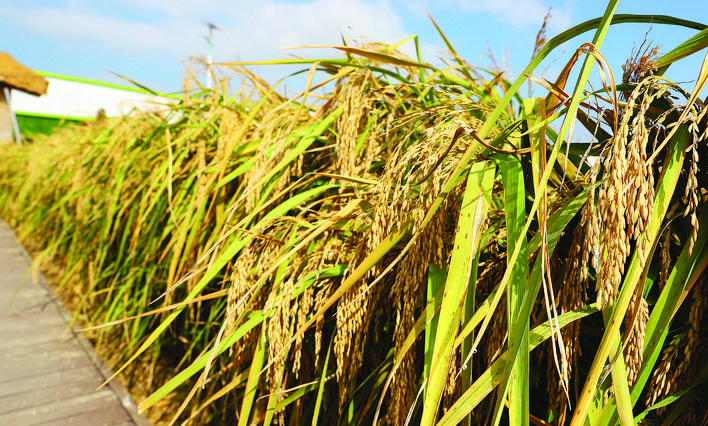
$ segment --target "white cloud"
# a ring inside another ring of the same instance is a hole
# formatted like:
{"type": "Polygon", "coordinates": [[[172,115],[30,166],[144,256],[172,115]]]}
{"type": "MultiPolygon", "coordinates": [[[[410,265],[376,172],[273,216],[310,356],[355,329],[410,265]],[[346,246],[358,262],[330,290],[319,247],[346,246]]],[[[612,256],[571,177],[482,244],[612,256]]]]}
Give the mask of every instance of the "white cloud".
{"type": "Polygon", "coordinates": [[[155,26],[77,10],[60,9],[55,7],[35,8],[5,7],[0,10],[3,17],[10,20],[16,25],[22,26],[33,33],[48,37],[54,40],[65,40],[82,43],[97,43],[105,47],[126,53],[133,52],[142,52],[158,49],[168,48],[170,44],[165,31],[155,26]]]}
{"type": "Polygon", "coordinates": [[[278,48],[314,44],[341,44],[340,33],[344,33],[347,38],[363,35],[372,40],[393,43],[405,37],[402,20],[390,8],[386,2],[369,3],[359,0],[316,0],[308,3],[293,4],[271,1],[250,3],[240,14],[229,16],[233,23],[225,32],[223,39],[231,41],[234,45],[230,47],[243,59],[268,57],[278,48]]]}
{"type": "Polygon", "coordinates": [[[274,58],[280,47],[314,44],[341,44],[340,31],[350,36],[362,34],[376,41],[395,42],[406,37],[402,20],[391,8],[387,0],[316,0],[299,3],[288,3],[274,0],[256,1],[227,1],[201,2],[197,7],[193,1],[181,0],[123,0],[123,4],[114,3],[117,9],[128,8],[147,17],[140,22],[119,16],[110,16],[91,7],[89,3],[75,0],[60,6],[45,7],[29,5],[0,6],[0,15],[34,33],[60,40],[97,44],[109,50],[127,54],[150,55],[159,52],[173,52],[183,58],[206,53],[205,35],[207,31],[204,21],[215,22],[222,30],[214,33],[216,61],[221,55],[232,61],[237,56],[242,60],[258,60],[274,58]]]}

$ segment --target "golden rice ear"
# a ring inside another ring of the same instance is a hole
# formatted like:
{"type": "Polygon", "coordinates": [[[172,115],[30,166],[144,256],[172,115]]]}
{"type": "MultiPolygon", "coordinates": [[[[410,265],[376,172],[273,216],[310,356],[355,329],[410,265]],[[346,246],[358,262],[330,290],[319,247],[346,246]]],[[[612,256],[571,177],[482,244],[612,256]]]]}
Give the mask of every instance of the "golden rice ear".
{"type": "Polygon", "coordinates": [[[354,380],[363,361],[363,347],[366,341],[366,329],[364,319],[368,317],[367,313],[369,308],[367,291],[368,287],[365,281],[360,281],[344,294],[339,301],[340,306],[337,310],[337,331],[334,338],[334,352],[337,358],[337,381],[339,385],[339,398],[340,410],[351,394],[354,380]]]}
{"type": "MultiPolygon", "coordinates": [[[[326,279],[315,296],[313,312],[318,312],[320,311],[331,294],[332,288],[332,281],[326,279]]],[[[320,354],[322,346],[322,340],[324,321],[324,317],[320,317],[315,324],[314,342],[315,358],[315,364],[320,365],[319,361],[320,359],[320,354]]]]}
{"type": "Polygon", "coordinates": [[[649,316],[648,306],[646,300],[637,294],[633,300],[628,310],[628,314],[625,318],[625,336],[622,341],[626,341],[624,348],[624,356],[628,377],[627,379],[630,386],[636,382],[643,360],[644,340],[646,333],[646,327],[649,316]]]}
{"type": "Polygon", "coordinates": [[[335,162],[333,169],[333,173],[345,176],[365,176],[371,165],[370,161],[361,161],[361,159],[371,159],[366,154],[375,149],[375,145],[368,145],[377,140],[375,132],[378,126],[372,123],[378,115],[372,106],[379,96],[373,96],[366,90],[366,86],[375,86],[376,82],[370,71],[366,70],[350,73],[350,77],[341,87],[338,93],[338,98],[345,109],[335,123],[337,131],[334,148],[335,162]],[[373,134],[365,132],[367,127],[374,129],[373,134]]]}
{"type": "Polygon", "coordinates": [[[600,218],[600,256],[598,276],[596,286],[598,308],[602,310],[613,304],[622,278],[626,258],[629,253],[629,243],[626,230],[626,217],[627,201],[624,190],[625,174],[627,164],[626,153],[627,125],[621,127],[620,134],[615,136],[612,143],[612,151],[609,169],[609,177],[603,181],[599,197],[598,210],[600,218]]]}
{"type": "Polygon", "coordinates": [[[650,241],[646,240],[645,231],[652,212],[655,194],[653,168],[656,155],[648,156],[647,151],[650,132],[647,126],[649,108],[655,100],[666,95],[669,85],[662,83],[655,76],[643,79],[629,96],[623,110],[618,131],[612,141],[607,162],[607,176],[604,180],[599,193],[598,211],[600,219],[600,260],[596,287],[598,308],[603,309],[612,304],[617,293],[624,271],[624,265],[630,249],[630,240],[634,240],[639,254],[643,253],[650,241]]]}
{"type": "Polygon", "coordinates": [[[690,163],[684,195],[688,201],[683,214],[685,216],[690,215],[690,222],[692,230],[689,240],[689,254],[691,253],[697,237],[698,227],[698,221],[696,213],[699,203],[699,193],[703,187],[699,187],[698,172],[698,164],[699,160],[698,145],[706,136],[706,132],[699,134],[700,130],[700,123],[706,115],[707,110],[705,107],[697,114],[693,114],[689,115],[690,123],[689,128],[692,138],[692,142],[689,148],[691,154],[689,159],[690,163]]]}
{"type": "MultiPolygon", "coordinates": [[[[690,386],[694,379],[698,374],[708,354],[708,346],[703,341],[706,334],[705,325],[708,313],[708,306],[707,302],[708,290],[708,279],[702,277],[694,285],[689,316],[689,329],[687,333],[685,345],[683,348],[683,360],[677,369],[677,385],[676,389],[681,389],[690,386]]],[[[695,408],[699,401],[695,398],[682,412],[677,420],[677,424],[694,424],[695,420],[695,408]]]]}
{"type": "MultiPolygon", "coordinates": [[[[672,368],[675,368],[675,361],[679,352],[680,343],[682,338],[681,334],[677,334],[672,339],[668,345],[662,351],[661,360],[655,368],[649,386],[649,391],[647,394],[647,406],[651,406],[655,403],[662,397],[670,394],[673,387],[673,379],[672,368]]],[[[665,407],[657,409],[660,415],[664,411],[665,407]]]]}
{"type": "MultiPolygon", "coordinates": [[[[681,332],[676,333],[661,353],[661,360],[654,369],[647,394],[647,405],[652,405],[662,399],[690,386],[704,361],[708,348],[701,340],[700,336],[704,335],[701,325],[705,324],[706,317],[708,313],[706,298],[708,294],[708,279],[702,276],[693,284],[688,322],[681,332]]],[[[680,417],[676,420],[677,424],[689,424],[693,421],[691,415],[695,400],[686,409],[682,410],[680,417]]],[[[667,407],[663,407],[656,410],[660,416],[667,407]]]]}
{"type": "MultiPolygon", "coordinates": [[[[286,360],[291,358],[281,355],[286,351],[292,349],[291,340],[295,330],[295,318],[293,314],[293,304],[294,282],[291,277],[281,284],[280,291],[271,291],[265,305],[264,310],[273,312],[267,324],[268,345],[267,350],[269,368],[267,374],[267,388],[272,392],[278,392],[276,402],[280,401],[286,397],[279,391],[287,388],[287,373],[291,369],[286,367],[286,360]]],[[[280,421],[284,411],[282,409],[276,412],[280,421]]],[[[295,357],[299,364],[299,351],[295,357]]]]}
{"type": "MultiPolygon", "coordinates": [[[[416,313],[426,306],[426,282],[428,274],[428,264],[441,265],[443,261],[443,248],[445,244],[445,223],[447,219],[448,210],[442,207],[422,232],[420,237],[397,268],[395,280],[391,288],[390,298],[394,303],[396,311],[396,323],[394,333],[395,353],[399,353],[405,345],[405,341],[416,320],[416,313]]],[[[395,374],[392,387],[398,390],[392,394],[389,417],[393,424],[403,424],[408,413],[409,408],[414,402],[418,385],[419,373],[415,367],[419,362],[414,351],[407,352],[395,374]]]]}

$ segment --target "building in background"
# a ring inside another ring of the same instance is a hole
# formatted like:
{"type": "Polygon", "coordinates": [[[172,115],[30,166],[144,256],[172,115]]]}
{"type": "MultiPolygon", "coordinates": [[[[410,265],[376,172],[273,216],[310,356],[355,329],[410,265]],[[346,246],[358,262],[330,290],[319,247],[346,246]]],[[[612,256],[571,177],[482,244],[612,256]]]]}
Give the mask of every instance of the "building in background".
{"type": "MultiPolygon", "coordinates": [[[[84,122],[100,116],[111,117],[126,116],[136,109],[143,111],[165,110],[166,105],[181,97],[174,95],[161,95],[138,86],[132,87],[79,78],[40,71],[34,71],[24,68],[44,82],[43,96],[36,96],[40,92],[16,85],[11,86],[11,99],[8,103],[9,110],[13,111],[22,136],[29,137],[38,134],[47,134],[56,128],[67,124],[84,122]]],[[[3,73],[0,61],[0,84],[2,84],[3,73]]]]}
{"type": "Polygon", "coordinates": [[[13,107],[17,116],[21,132],[28,135],[40,133],[46,134],[58,126],[94,119],[99,116],[118,117],[127,115],[136,109],[144,111],[164,109],[173,97],[159,95],[144,89],[67,76],[41,71],[36,72],[48,80],[50,86],[45,96],[38,98],[21,93],[13,97],[13,107]]]}

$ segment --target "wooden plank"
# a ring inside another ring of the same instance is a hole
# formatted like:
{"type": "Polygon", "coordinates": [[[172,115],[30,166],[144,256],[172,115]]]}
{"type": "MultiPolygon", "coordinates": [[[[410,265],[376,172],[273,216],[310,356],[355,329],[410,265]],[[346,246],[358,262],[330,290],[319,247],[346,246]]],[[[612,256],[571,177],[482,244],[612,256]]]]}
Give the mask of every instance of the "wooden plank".
{"type": "Polygon", "coordinates": [[[59,351],[68,349],[74,345],[73,339],[73,335],[65,334],[58,336],[44,336],[43,340],[24,345],[9,345],[0,352],[0,362],[7,359],[19,356],[28,356],[26,354],[50,352],[55,350],[59,351]]]}
{"type": "Polygon", "coordinates": [[[115,396],[110,389],[102,389],[100,391],[54,402],[35,407],[30,407],[0,414],[0,424],[7,425],[32,425],[55,421],[65,421],[69,418],[81,415],[83,413],[93,413],[92,422],[87,424],[109,424],[129,420],[128,414],[120,404],[116,404],[115,396]]]}
{"type": "Polygon", "coordinates": [[[42,332],[38,327],[56,329],[60,334],[68,329],[65,321],[55,312],[40,309],[39,311],[30,315],[24,315],[21,313],[15,313],[10,315],[4,314],[0,314],[0,323],[2,323],[2,328],[0,328],[0,340],[2,340],[8,335],[20,333],[27,335],[42,332]]]}
{"type": "Polygon", "coordinates": [[[31,270],[30,266],[22,256],[17,254],[7,255],[3,254],[3,259],[1,263],[0,262],[0,267],[5,270],[10,271],[13,273],[31,276],[31,270]],[[28,271],[30,272],[28,275],[28,271]]]}
{"type": "Polygon", "coordinates": [[[0,264],[0,270],[3,276],[3,279],[0,283],[3,287],[11,287],[23,284],[21,288],[23,288],[28,285],[31,285],[35,287],[40,287],[38,284],[33,282],[32,273],[23,262],[20,266],[14,266],[5,262],[4,265],[0,264]]]}
{"type": "Polygon", "coordinates": [[[69,372],[84,367],[94,365],[91,361],[81,349],[71,351],[66,351],[59,353],[40,354],[40,356],[11,358],[3,361],[0,365],[0,384],[3,384],[24,378],[35,377],[54,372],[69,372]]]}
{"type": "MultiPolygon", "coordinates": [[[[23,339],[21,343],[17,343],[18,346],[31,347],[38,344],[53,343],[57,343],[67,339],[67,337],[73,339],[73,336],[60,336],[48,334],[37,334],[35,335],[27,336],[23,339]]],[[[0,351],[0,358],[2,358],[6,352],[4,349],[0,351]]]]}
{"type": "Polygon", "coordinates": [[[14,387],[15,393],[0,398],[0,414],[3,414],[24,409],[42,406],[59,401],[72,399],[86,395],[96,391],[96,383],[102,379],[95,369],[85,368],[80,370],[75,370],[68,374],[64,372],[54,373],[33,378],[34,387],[23,392],[16,391],[23,387],[26,379],[21,379],[6,384],[14,387]]]}
{"type": "Polygon", "coordinates": [[[110,406],[107,412],[105,408],[101,408],[90,411],[77,414],[54,421],[42,423],[42,426],[64,426],[75,425],[79,426],[92,425],[108,425],[112,426],[131,425],[136,425],[129,418],[125,419],[124,412],[119,411],[118,407],[114,406],[110,406]]]}
{"type": "MultiPolygon", "coordinates": [[[[48,374],[26,378],[8,383],[5,385],[0,385],[0,406],[4,407],[6,398],[10,398],[19,394],[27,394],[36,391],[42,391],[48,388],[54,388],[61,389],[66,383],[66,377],[65,372],[57,371],[48,374]]],[[[100,382],[102,377],[93,366],[88,367],[83,367],[74,371],[75,376],[83,377],[86,381],[90,378],[94,379],[94,383],[100,382]]]]}

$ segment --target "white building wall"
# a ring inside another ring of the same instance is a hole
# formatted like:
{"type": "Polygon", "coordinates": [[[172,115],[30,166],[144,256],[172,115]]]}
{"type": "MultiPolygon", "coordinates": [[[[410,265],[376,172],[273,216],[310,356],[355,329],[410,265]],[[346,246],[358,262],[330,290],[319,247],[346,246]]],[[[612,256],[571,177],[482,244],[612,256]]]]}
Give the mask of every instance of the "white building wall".
{"type": "Polygon", "coordinates": [[[102,108],[108,117],[117,117],[129,114],[135,108],[142,110],[162,110],[170,102],[168,98],[145,93],[82,82],[67,80],[51,77],[45,77],[49,82],[47,94],[38,97],[18,91],[12,91],[12,107],[15,112],[77,118],[86,118],[95,117],[102,108]]]}

